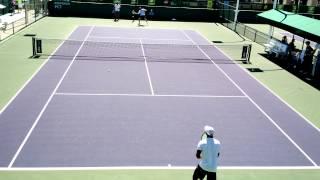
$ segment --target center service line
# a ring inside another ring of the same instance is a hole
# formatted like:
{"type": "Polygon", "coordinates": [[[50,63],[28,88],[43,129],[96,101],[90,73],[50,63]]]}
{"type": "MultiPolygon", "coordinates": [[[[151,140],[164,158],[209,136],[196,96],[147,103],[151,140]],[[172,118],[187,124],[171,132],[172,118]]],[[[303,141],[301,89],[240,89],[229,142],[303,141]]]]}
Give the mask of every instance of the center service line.
{"type": "Polygon", "coordinates": [[[154,92],[151,79],[148,66],[147,61],[145,54],[144,48],[142,43],[141,39],[139,39],[143,55],[145,61],[145,65],[146,69],[149,82],[151,93],[153,96],[154,94],[154,92]]]}

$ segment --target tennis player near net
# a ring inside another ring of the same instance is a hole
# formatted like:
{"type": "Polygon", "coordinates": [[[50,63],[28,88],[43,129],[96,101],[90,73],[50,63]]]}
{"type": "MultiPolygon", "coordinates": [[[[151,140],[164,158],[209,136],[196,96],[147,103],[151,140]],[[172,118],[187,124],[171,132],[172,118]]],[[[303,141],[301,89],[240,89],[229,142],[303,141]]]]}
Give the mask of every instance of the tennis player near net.
{"type": "Polygon", "coordinates": [[[197,148],[196,157],[201,160],[200,161],[194,172],[193,176],[193,180],[199,180],[197,179],[203,180],[205,176],[207,176],[207,180],[216,180],[216,173],[219,155],[220,155],[220,141],[214,138],[215,131],[213,127],[209,126],[205,126],[204,129],[204,133],[206,136],[206,138],[201,138],[201,139],[198,144],[197,148]]]}

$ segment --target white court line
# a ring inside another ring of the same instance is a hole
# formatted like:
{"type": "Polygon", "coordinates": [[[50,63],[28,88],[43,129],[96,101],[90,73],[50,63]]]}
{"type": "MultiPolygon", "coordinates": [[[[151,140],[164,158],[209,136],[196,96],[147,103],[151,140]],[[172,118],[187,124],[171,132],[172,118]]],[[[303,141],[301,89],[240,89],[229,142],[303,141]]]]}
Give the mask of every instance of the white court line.
{"type": "Polygon", "coordinates": [[[140,42],[141,48],[143,56],[145,61],[144,60],[145,64],[146,70],[149,82],[150,90],[152,95],[154,95],[154,92],[151,79],[148,66],[147,62],[147,58],[146,58],[144,49],[141,39],[139,40],[140,42]]]}
{"type": "MultiPolygon", "coordinates": [[[[285,104],[291,109],[298,114],[298,115],[319,132],[320,132],[320,128],[319,128],[316,126],[308,119],[302,114],[299,112],[292,106],[281,97],[268,87],[258,79],[250,73],[243,67],[236,63],[243,71],[249,75],[254,79],[261,85],[264,87],[276,97],[285,104]]],[[[200,36],[204,38],[212,45],[213,45],[222,53],[227,57],[230,59],[232,59],[232,58],[221,50],[210,41],[210,40],[203,36],[197,31],[196,31],[200,36]]]]}
{"type": "Polygon", "coordinates": [[[167,41],[181,41],[190,42],[190,40],[180,39],[161,38],[157,39],[153,38],[133,38],[127,37],[123,38],[125,37],[109,36],[90,36],[89,39],[92,38],[108,39],[115,39],[130,40],[130,39],[133,40],[152,40],[167,41]]]}
{"type": "MultiPolygon", "coordinates": [[[[310,157],[295,141],[279,126],[264,110],[249,96],[247,94],[236,82],[232,80],[228,74],[209,57],[197,44],[197,48],[219,69],[230,81],[231,82],[251,101],[253,105],[255,105],[260,112],[279,130],[297,149],[315,166],[318,166],[310,157]]],[[[182,30],[182,31],[185,35],[187,37],[196,45],[194,41],[182,30]]]]}
{"type": "Polygon", "coordinates": [[[248,98],[245,96],[223,96],[205,95],[186,95],[168,94],[153,94],[155,95],[149,94],[121,94],[103,93],[65,93],[61,92],[59,93],[55,93],[55,95],[62,96],[124,96],[141,97],[182,97],[199,98],[248,98]]]}
{"type": "MultiPolygon", "coordinates": [[[[116,166],[112,167],[23,167],[15,168],[17,167],[9,168],[0,168],[0,171],[77,171],[98,170],[150,170],[194,170],[196,166],[116,166]]],[[[320,170],[320,167],[310,166],[220,166],[219,165],[218,170],[320,170]]]]}
{"type": "MultiPolygon", "coordinates": [[[[48,61],[50,58],[49,56],[37,69],[21,87],[15,94],[15,95],[11,97],[11,98],[6,104],[0,111],[0,116],[4,111],[12,102],[20,93],[29,83],[42,68],[48,61]]],[[[63,40],[59,46],[52,52],[54,53],[61,47],[64,42],[63,40]]],[[[70,33],[67,37],[69,38],[73,32],[74,32],[77,27],[75,27],[70,33]]],[[[30,27],[29,25],[28,27],[30,27]]]]}
{"type": "Polygon", "coordinates": [[[50,96],[46,103],[43,107],[36,119],[28,133],[21,144],[11,161],[8,167],[9,168],[11,168],[16,159],[27,141],[29,138],[34,129],[38,123],[43,114],[54,95],[57,90],[65,77],[70,68],[74,62],[76,58],[83,46],[86,39],[88,38],[94,27],[95,26],[92,26],[78,50],[74,56],[71,62],[65,71],[63,75],[53,91],[50,96]]]}

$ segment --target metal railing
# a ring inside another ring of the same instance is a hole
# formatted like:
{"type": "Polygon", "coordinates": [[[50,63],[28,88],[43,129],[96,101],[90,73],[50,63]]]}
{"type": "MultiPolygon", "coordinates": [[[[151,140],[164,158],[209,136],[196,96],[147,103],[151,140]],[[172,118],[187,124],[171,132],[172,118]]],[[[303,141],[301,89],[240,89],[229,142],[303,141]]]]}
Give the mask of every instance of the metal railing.
{"type": "Polygon", "coordinates": [[[18,9],[13,12],[9,14],[3,15],[1,16],[0,31],[0,41],[1,41],[20,31],[21,30],[31,24],[46,16],[48,11],[47,10],[47,6],[45,5],[45,1],[33,0],[34,1],[30,1],[27,5],[27,1],[23,6],[23,9],[18,9]]]}
{"type": "Polygon", "coordinates": [[[233,30],[239,34],[240,35],[244,36],[252,41],[257,43],[261,45],[263,45],[269,42],[269,36],[266,34],[250,27],[240,23],[236,23],[235,31],[234,29],[234,23],[232,22],[226,22],[221,24],[225,25],[224,26],[232,30],[233,30]]]}

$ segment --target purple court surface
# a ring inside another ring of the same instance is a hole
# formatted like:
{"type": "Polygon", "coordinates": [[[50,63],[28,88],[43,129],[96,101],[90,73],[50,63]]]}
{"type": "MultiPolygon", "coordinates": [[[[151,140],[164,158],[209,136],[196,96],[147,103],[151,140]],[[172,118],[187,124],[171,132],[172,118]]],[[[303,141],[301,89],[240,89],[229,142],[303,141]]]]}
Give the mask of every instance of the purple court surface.
{"type": "Polygon", "coordinates": [[[203,125],[212,125],[216,130],[216,136],[222,143],[220,166],[320,166],[320,131],[255,79],[197,32],[190,30],[180,30],[137,28],[123,28],[88,26],[80,26],[69,36],[69,40],[75,40],[79,43],[64,41],[55,53],[0,115],[0,167],[92,167],[137,166],[195,166],[198,162],[195,156],[196,146],[201,137],[203,125]]]}

